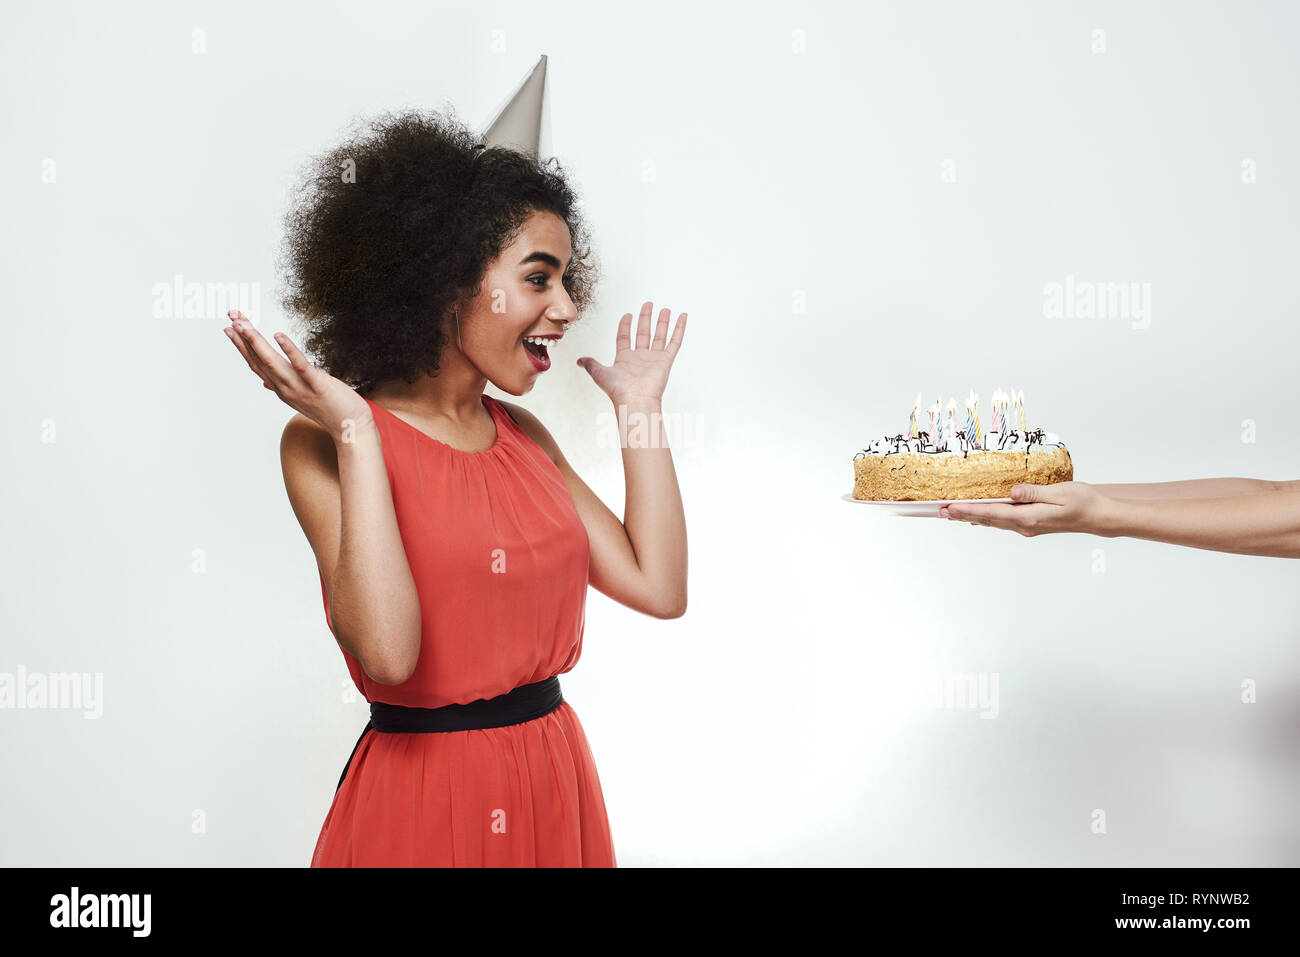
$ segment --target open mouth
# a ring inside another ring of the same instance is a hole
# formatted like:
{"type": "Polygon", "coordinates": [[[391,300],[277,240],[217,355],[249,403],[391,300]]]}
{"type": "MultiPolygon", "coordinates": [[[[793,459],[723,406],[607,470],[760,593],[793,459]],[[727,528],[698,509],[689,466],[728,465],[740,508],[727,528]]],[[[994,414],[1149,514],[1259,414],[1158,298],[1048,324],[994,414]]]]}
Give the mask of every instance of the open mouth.
{"type": "Polygon", "coordinates": [[[526,340],[523,340],[522,344],[530,362],[536,371],[543,372],[549,369],[551,364],[546,345],[526,340]]]}

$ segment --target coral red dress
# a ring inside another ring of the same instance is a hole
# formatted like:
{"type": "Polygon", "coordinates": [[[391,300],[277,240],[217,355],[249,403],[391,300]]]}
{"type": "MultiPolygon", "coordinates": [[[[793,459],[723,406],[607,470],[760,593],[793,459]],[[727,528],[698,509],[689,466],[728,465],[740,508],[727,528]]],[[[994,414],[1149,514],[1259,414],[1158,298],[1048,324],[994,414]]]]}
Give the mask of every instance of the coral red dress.
{"type": "MultiPolygon", "coordinates": [[[[496,424],[497,441],[488,451],[464,452],[442,444],[369,399],[381,440],[399,530],[419,596],[422,618],[421,648],[415,673],[401,685],[384,685],[369,679],[354,656],[342,651],[352,679],[367,700],[428,709],[490,697],[570,671],[581,657],[589,566],[589,541],[560,470],[494,398],[481,396],[496,424]]],[[[389,733],[366,729],[358,743],[319,834],[310,866],[617,866],[597,769],[579,718],[567,701],[547,715],[512,726],[468,731],[389,733]]],[[[322,576],[322,594],[330,627],[328,598],[322,576]]]]}

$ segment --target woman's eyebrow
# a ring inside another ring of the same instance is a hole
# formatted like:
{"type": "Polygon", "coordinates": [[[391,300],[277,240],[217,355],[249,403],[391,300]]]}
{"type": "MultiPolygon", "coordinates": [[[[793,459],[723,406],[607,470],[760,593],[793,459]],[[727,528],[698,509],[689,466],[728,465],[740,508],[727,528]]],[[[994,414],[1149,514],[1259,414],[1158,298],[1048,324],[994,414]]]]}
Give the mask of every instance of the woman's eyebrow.
{"type": "Polygon", "coordinates": [[[557,258],[547,252],[535,251],[530,254],[520,261],[520,265],[536,261],[544,262],[556,269],[561,269],[561,263],[557,258]]]}

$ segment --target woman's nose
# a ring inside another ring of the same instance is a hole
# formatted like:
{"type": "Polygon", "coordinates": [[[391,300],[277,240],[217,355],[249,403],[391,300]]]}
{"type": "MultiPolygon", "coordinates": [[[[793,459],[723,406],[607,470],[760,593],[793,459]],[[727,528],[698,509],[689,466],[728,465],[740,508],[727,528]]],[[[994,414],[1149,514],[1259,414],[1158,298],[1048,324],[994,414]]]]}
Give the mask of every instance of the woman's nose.
{"type": "Polygon", "coordinates": [[[577,311],[575,306],[568,294],[564,292],[559,300],[551,308],[548,312],[548,316],[554,320],[566,323],[567,324],[576,318],[577,311]]]}

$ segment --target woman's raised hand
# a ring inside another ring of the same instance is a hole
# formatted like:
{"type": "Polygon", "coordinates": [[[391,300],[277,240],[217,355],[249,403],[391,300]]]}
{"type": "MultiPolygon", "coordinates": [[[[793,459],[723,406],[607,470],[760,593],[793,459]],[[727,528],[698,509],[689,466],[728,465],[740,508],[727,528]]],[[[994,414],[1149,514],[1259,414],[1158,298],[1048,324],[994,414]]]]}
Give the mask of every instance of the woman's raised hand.
{"type": "Polygon", "coordinates": [[[687,315],[681,312],[670,337],[668,333],[671,309],[662,309],[652,339],[650,325],[654,304],[648,300],[641,308],[634,350],[631,337],[632,313],[622,316],[616,335],[616,352],[613,364],[606,367],[593,358],[584,356],[577,359],[577,364],[587,371],[598,386],[616,403],[642,398],[658,401],[662,398],[673,362],[683,340],[687,315]]]}
{"type": "Polygon", "coordinates": [[[286,356],[282,358],[239,310],[230,310],[228,314],[232,324],[224,330],[251,368],[262,380],[265,388],[273,390],[283,402],[320,425],[338,440],[347,421],[359,422],[373,415],[366,400],[350,386],[311,364],[297,347],[283,333],[276,333],[274,338],[286,356]]]}

